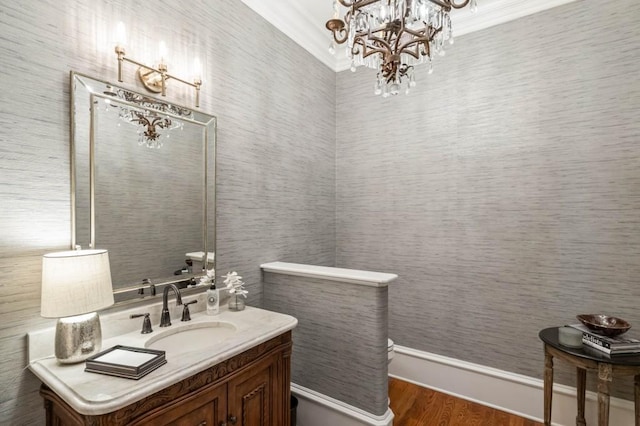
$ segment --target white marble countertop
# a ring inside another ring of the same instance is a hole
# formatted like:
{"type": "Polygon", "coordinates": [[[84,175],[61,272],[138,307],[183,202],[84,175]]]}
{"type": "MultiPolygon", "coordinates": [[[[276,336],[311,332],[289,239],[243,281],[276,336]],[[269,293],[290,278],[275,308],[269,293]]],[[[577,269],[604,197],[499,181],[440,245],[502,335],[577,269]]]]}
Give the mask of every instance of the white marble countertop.
{"type": "Polygon", "coordinates": [[[265,272],[271,272],[305,277],[322,279],[376,287],[384,287],[397,278],[396,274],[341,268],[302,264],[283,262],[271,262],[262,264],[261,267],[265,272]]]}
{"type": "MultiPolygon", "coordinates": [[[[160,333],[174,332],[183,327],[193,327],[206,322],[224,322],[233,324],[238,332],[212,343],[210,350],[192,350],[188,347],[180,347],[166,353],[167,364],[138,380],[134,380],[93,373],[84,372],[85,363],[66,365],[59,364],[53,355],[33,360],[33,356],[28,368],[79,413],[87,415],[98,415],[108,413],[126,406],[219,363],[255,346],[294,328],[298,320],[290,316],[251,307],[239,312],[228,311],[227,306],[221,306],[219,315],[209,316],[202,312],[192,314],[192,322],[182,322],[173,315],[172,326],[167,328],[159,328],[154,322],[154,333],[141,335],[139,326],[142,320],[136,322],[137,330],[104,339],[102,346],[103,350],[119,345],[142,347],[150,340],[158,337],[160,333]]],[[[38,337],[29,333],[30,345],[35,344],[38,337]]]]}

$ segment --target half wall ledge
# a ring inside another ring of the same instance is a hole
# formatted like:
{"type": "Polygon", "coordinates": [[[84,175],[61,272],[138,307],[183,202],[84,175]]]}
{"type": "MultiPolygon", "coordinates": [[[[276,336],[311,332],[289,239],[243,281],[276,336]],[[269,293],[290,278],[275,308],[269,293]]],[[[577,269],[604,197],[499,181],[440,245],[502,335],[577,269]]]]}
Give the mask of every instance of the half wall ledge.
{"type": "Polygon", "coordinates": [[[350,269],[302,264],[283,262],[270,262],[261,265],[261,269],[266,272],[280,273],[297,276],[343,282],[374,287],[385,287],[395,279],[399,276],[395,274],[350,269]]]}

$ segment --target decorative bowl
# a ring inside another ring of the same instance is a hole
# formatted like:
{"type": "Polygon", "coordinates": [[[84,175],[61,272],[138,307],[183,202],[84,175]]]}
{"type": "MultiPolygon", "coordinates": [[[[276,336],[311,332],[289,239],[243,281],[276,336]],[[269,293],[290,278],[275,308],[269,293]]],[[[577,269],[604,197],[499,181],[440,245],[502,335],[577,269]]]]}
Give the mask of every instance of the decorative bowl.
{"type": "Polygon", "coordinates": [[[631,328],[631,324],[624,320],[619,318],[600,314],[582,314],[575,317],[588,328],[595,333],[607,336],[616,336],[624,333],[631,328]]]}

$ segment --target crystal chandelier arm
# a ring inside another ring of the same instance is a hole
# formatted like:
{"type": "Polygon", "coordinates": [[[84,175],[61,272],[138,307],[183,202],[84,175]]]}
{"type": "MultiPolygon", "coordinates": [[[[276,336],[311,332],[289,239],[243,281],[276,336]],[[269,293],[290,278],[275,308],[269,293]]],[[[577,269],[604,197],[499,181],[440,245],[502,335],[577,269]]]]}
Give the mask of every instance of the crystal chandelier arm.
{"type": "Polygon", "coordinates": [[[408,54],[419,60],[419,45],[421,44],[425,46],[425,54],[429,55],[429,42],[442,28],[442,26],[436,30],[432,26],[427,24],[424,29],[417,30],[413,30],[410,28],[405,27],[404,22],[400,20],[400,27],[395,32],[395,47],[394,51],[399,54],[403,53],[408,54]],[[410,49],[411,45],[416,47],[415,51],[410,49]],[[403,39],[408,40],[402,44],[403,39]],[[405,34],[411,36],[405,38],[405,34]]]}
{"type": "Polygon", "coordinates": [[[340,44],[344,43],[347,39],[348,35],[347,29],[343,27],[338,29],[334,29],[332,33],[333,37],[336,42],[336,43],[340,44]]]}
{"type": "Polygon", "coordinates": [[[395,34],[394,47],[396,52],[400,52],[402,50],[399,48],[401,40],[405,31],[405,24],[404,19],[400,19],[398,22],[399,26],[396,27],[392,29],[393,30],[389,32],[389,40],[391,41],[394,34],[395,34]]]}
{"type": "Polygon", "coordinates": [[[432,40],[442,30],[442,26],[435,28],[430,25],[422,30],[412,30],[407,28],[404,31],[410,34],[415,37],[420,38],[424,38],[427,42],[432,40]]]}
{"type": "Polygon", "coordinates": [[[373,53],[380,53],[384,55],[384,53],[391,50],[391,47],[389,41],[385,40],[384,36],[389,36],[388,28],[386,24],[373,29],[369,28],[368,31],[357,31],[354,38],[354,47],[351,52],[358,55],[359,51],[355,47],[356,44],[360,44],[365,48],[363,52],[368,52],[364,57],[368,56],[373,53]],[[375,46],[375,43],[381,44],[384,48],[379,48],[375,46]],[[382,33],[383,37],[376,36],[377,33],[382,33]]]}
{"type": "Polygon", "coordinates": [[[385,47],[380,48],[367,45],[364,39],[363,35],[357,35],[354,39],[354,45],[352,49],[352,54],[356,55],[361,52],[355,48],[359,45],[362,46],[362,57],[364,58],[369,56],[373,54],[379,53],[383,56],[390,51],[390,47],[388,43],[383,39],[378,37],[370,36],[368,40],[377,42],[383,45],[385,47]]]}
{"type": "Polygon", "coordinates": [[[433,27],[429,27],[421,31],[414,31],[407,29],[404,31],[414,36],[410,40],[396,48],[396,52],[401,53],[405,53],[410,55],[417,59],[420,59],[420,52],[419,48],[421,45],[424,46],[424,51],[423,56],[426,55],[431,56],[429,44],[430,36],[424,33],[427,32],[433,27]],[[411,49],[415,45],[415,50],[411,49]]]}
{"type": "Polygon", "coordinates": [[[344,21],[340,19],[335,18],[330,20],[326,22],[326,28],[331,31],[334,39],[338,44],[344,43],[347,39],[348,33],[346,29],[344,21]]]}
{"type": "Polygon", "coordinates": [[[389,32],[389,28],[387,24],[383,24],[375,28],[369,28],[368,31],[359,31],[355,34],[362,36],[372,36],[378,38],[372,34],[381,33],[387,34],[389,32]]]}
{"type": "Polygon", "coordinates": [[[449,3],[451,4],[451,7],[458,9],[462,8],[468,5],[470,1],[471,0],[465,0],[458,4],[456,4],[455,0],[451,0],[449,3]]]}
{"type": "Polygon", "coordinates": [[[457,9],[465,7],[469,2],[471,0],[464,0],[460,3],[456,3],[455,0],[427,0],[431,2],[438,5],[447,11],[450,11],[452,7],[457,9]]]}
{"type": "Polygon", "coordinates": [[[430,55],[429,40],[426,36],[411,40],[401,46],[397,50],[398,52],[408,54],[412,56],[418,60],[420,56],[419,50],[419,46],[421,45],[425,46],[425,53],[422,55],[430,55]],[[410,48],[415,45],[415,51],[410,48]]]}
{"type": "Polygon", "coordinates": [[[370,4],[379,2],[381,0],[355,0],[351,1],[347,0],[338,0],[341,5],[348,8],[354,7],[354,10],[357,10],[361,8],[370,4]]]}
{"type": "Polygon", "coordinates": [[[331,19],[326,22],[326,28],[331,31],[334,39],[338,44],[343,44],[347,40],[348,36],[348,31],[347,27],[351,24],[350,23],[352,16],[352,11],[350,10],[346,12],[346,13],[343,19],[335,18],[331,19]]]}
{"type": "Polygon", "coordinates": [[[346,30],[344,29],[343,29],[340,31],[341,35],[340,39],[335,31],[333,34],[334,40],[339,44],[340,44],[344,43],[347,39],[348,34],[346,30]]]}

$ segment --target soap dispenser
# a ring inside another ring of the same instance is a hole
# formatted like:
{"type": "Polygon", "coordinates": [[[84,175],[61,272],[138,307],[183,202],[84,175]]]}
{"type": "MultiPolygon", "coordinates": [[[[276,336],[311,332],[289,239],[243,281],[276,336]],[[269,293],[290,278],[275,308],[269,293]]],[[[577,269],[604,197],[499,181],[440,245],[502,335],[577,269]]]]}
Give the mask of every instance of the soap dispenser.
{"type": "Polygon", "coordinates": [[[220,290],[216,289],[215,283],[212,283],[210,288],[205,292],[207,293],[206,298],[207,296],[206,311],[207,315],[215,315],[219,313],[219,291],[220,290]]]}

